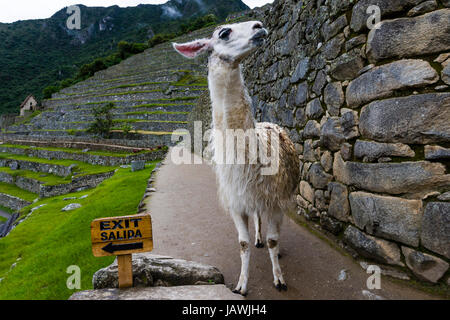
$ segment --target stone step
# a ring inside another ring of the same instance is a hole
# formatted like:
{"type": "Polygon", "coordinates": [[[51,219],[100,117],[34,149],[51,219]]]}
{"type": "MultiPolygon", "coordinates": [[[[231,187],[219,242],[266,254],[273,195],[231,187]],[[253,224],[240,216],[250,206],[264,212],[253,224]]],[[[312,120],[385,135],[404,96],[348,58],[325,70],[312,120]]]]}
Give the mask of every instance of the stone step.
{"type": "Polygon", "coordinates": [[[3,207],[8,208],[14,211],[19,211],[25,207],[31,205],[31,202],[25,200],[15,196],[5,193],[0,192],[0,205],[3,207]]]}
{"type": "Polygon", "coordinates": [[[104,100],[117,102],[134,100],[135,101],[150,100],[165,99],[185,97],[194,97],[198,96],[202,93],[208,89],[206,88],[199,89],[181,88],[178,88],[171,91],[171,93],[165,94],[161,90],[155,91],[143,92],[134,91],[124,92],[120,94],[107,94],[95,95],[87,97],[80,96],[46,100],[45,105],[47,107],[54,107],[59,105],[68,104],[88,103],[106,101],[104,100]]]}
{"type": "MultiPolygon", "coordinates": [[[[124,115],[128,115],[131,113],[149,114],[149,115],[158,113],[163,115],[166,114],[187,114],[191,112],[195,105],[179,104],[145,104],[132,107],[116,107],[112,110],[114,118],[120,118],[124,115]]],[[[87,116],[92,116],[94,107],[85,105],[87,106],[77,106],[61,107],[54,111],[45,111],[30,121],[32,123],[54,120],[61,121],[65,121],[66,119],[71,119],[78,120],[78,117],[87,116]]],[[[160,119],[163,120],[170,120],[168,119],[160,119]]]]}
{"type": "Polygon", "coordinates": [[[74,294],[68,300],[243,300],[244,298],[240,295],[234,294],[224,285],[197,285],[195,286],[158,287],[156,287],[121,289],[108,289],[81,291],[74,294]]]}
{"type": "MultiPolygon", "coordinates": [[[[141,131],[139,132],[127,135],[121,132],[113,131],[108,143],[132,147],[143,148],[149,148],[166,145],[168,146],[172,145],[170,132],[141,131]]],[[[71,140],[87,142],[88,141],[97,141],[101,138],[96,135],[90,134],[84,131],[75,131],[75,132],[56,130],[53,131],[43,130],[37,131],[22,131],[3,133],[2,135],[8,137],[13,140],[18,138],[45,141],[71,140]]]]}
{"type": "Polygon", "coordinates": [[[43,146],[73,148],[84,149],[89,148],[93,150],[105,150],[110,151],[127,149],[137,150],[144,149],[148,150],[158,146],[171,145],[171,135],[167,133],[156,132],[150,133],[133,134],[126,137],[122,134],[113,132],[111,139],[105,139],[91,135],[83,135],[79,136],[73,135],[68,135],[66,131],[61,135],[55,134],[44,136],[40,133],[36,134],[33,132],[28,132],[24,134],[12,133],[0,133],[0,140],[5,143],[29,145],[38,146],[43,146]]]}
{"type": "MultiPolygon", "coordinates": [[[[40,148],[31,148],[0,145],[0,153],[5,153],[9,154],[20,155],[36,158],[51,160],[72,160],[87,163],[92,165],[109,166],[115,166],[131,164],[134,161],[144,161],[148,162],[163,159],[167,151],[165,148],[156,148],[152,150],[142,150],[140,154],[138,150],[129,150],[129,154],[106,155],[93,152],[73,149],[66,149],[62,148],[59,150],[40,148]]],[[[0,167],[14,167],[20,170],[26,169],[35,172],[43,172],[53,174],[62,177],[67,177],[72,175],[75,165],[68,166],[48,164],[40,162],[10,159],[0,159],[0,167]]]]}
{"type": "MultiPolygon", "coordinates": [[[[92,103],[86,102],[61,104],[50,107],[46,106],[45,110],[41,113],[50,112],[67,112],[77,110],[82,110],[93,109],[106,104],[110,103],[114,103],[114,112],[118,112],[120,113],[127,112],[131,112],[134,110],[132,109],[128,111],[117,110],[120,108],[126,108],[137,107],[141,108],[146,107],[151,108],[156,107],[160,107],[164,108],[168,107],[172,107],[175,105],[181,105],[181,107],[186,105],[192,107],[198,100],[199,96],[194,96],[190,97],[181,97],[177,99],[176,97],[172,100],[169,98],[158,99],[144,100],[140,100],[126,101],[128,100],[118,101],[104,100],[92,103]]],[[[167,111],[183,111],[181,110],[171,110],[167,109],[167,111]]]]}

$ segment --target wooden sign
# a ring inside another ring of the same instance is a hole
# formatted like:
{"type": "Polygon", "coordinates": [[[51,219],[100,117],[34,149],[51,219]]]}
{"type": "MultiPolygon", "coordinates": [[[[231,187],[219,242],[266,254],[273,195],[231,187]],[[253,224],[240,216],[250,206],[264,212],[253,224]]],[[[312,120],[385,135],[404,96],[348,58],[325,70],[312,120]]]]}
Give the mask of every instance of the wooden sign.
{"type": "Polygon", "coordinates": [[[132,253],[148,252],[153,250],[152,227],[151,216],[148,214],[137,215],[96,219],[91,224],[91,229],[92,251],[95,257],[112,256],[118,256],[119,280],[119,288],[131,287],[133,282],[132,277],[132,253]]]}

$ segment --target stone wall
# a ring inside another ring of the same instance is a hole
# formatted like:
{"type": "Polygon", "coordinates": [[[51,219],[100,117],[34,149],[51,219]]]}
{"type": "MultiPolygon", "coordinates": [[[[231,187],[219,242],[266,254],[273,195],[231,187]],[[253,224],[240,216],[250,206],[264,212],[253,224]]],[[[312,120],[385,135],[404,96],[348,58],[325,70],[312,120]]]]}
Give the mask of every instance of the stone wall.
{"type": "Polygon", "coordinates": [[[15,211],[18,211],[27,206],[31,204],[31,202],[26,201],[22,199],[6,194],[2,193],[0,193],[0,205],[7,208],[11,209],[15,211]]]}
{"type": "Polygon", "coordinates": [[[272,7],[265,10],[259,19],[263,20],[270,33],[268,44],[245,62],[244,73],[252,100],[252,109],[257,120],[278,123],[286,129],[295,143],[301,162],[302,179],[298,189],[298,214],[320,226],[323,231],[336,235],[335,239],[363,258],[385,265],[398,266],[412,277],[434,283],[449,283],[450,239],[450,160],[450,1],[446,0],[319,0],[315,1],[275,0],[272,7]],[[369,5],[377,5],[381,11],[381,23],[369,30],[371,18],[366,12],[369,5]]]}
{"type": "MultiPolygon", "coordinates": [[[[162,149],[134,155],[120,156],[105,156],[86,153],[80,153],[60,151],[39,149],[29,149],[0,146],[0,154],[4,152],[12,154],[25,155],[32,157],[52,160],[73,160],[88,163],[93,165],[110,166],[116,166],[129,164],[133,161],[153,161],[163,159],[167,152],[166,148],[162,148],[162,149]]],[[[65,177],[71,174],[72,168],[63,166],[46,164],[41,164],[33,162],[10,160],[0,161],[0,166],[9,166],[10,163],[16,162],[20,164],[20,169],[31,170],[37,172],[46,172],[65,177]]]]}

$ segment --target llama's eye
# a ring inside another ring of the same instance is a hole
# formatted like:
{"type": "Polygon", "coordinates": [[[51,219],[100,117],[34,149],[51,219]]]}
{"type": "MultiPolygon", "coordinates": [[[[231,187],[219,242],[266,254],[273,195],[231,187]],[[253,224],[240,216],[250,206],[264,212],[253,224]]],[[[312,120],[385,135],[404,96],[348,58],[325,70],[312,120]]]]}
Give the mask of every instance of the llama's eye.
{"type": "Polygon", "coordinates": [[[230,28],[226,28],[222,29],[219,33],[219,38],[223,40],[229,40],[229,37],[232,31],[230,28]]]}

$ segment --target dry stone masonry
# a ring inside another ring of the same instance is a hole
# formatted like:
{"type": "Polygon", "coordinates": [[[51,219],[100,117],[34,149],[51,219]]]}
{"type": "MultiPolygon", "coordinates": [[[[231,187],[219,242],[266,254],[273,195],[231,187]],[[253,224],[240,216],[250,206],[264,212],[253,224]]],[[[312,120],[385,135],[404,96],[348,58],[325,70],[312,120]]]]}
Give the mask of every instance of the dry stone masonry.
{"type": "Polygon", "coordinates": [[[299,214],[321,225],[322,229],[337,235],[336,239],[364,258],[383,265],[399,267],[413,278],[433,283],[448,284],[450,251],[450,42],[450,2],[443,0],[312,0],[308,1],[276,0],[259,17],[270,31],[268,44],[248,59],[244,66],[246,80],[252,100],[252,110],[257,120],[274,122],[281,125],[289,132],[301,159],[302,180],[299,184],[297,200],[299,214]],[[381,13],[380,24],[370,24],[374,18],[368,9],[372,5],[378,6],[381,13]]]}

